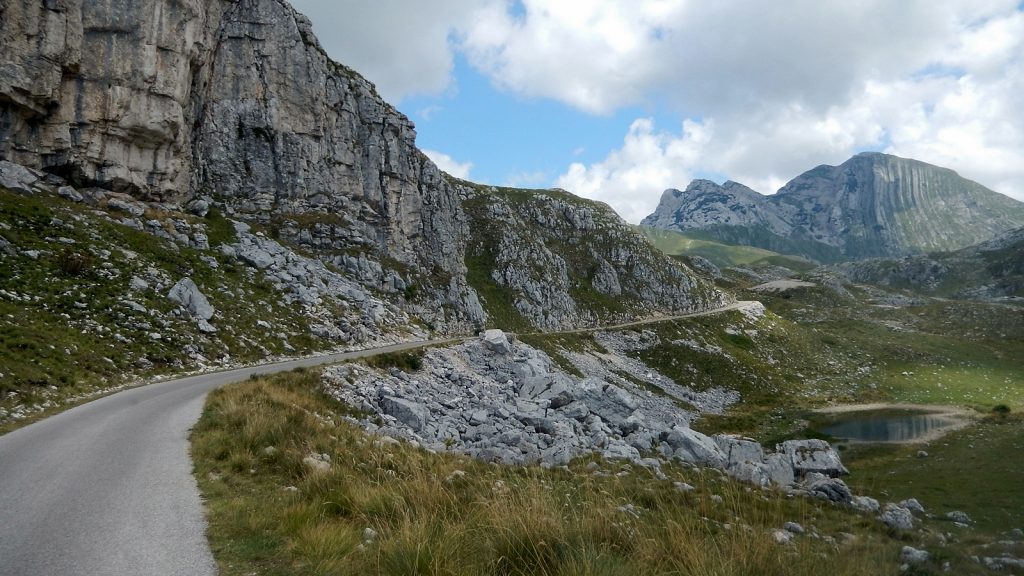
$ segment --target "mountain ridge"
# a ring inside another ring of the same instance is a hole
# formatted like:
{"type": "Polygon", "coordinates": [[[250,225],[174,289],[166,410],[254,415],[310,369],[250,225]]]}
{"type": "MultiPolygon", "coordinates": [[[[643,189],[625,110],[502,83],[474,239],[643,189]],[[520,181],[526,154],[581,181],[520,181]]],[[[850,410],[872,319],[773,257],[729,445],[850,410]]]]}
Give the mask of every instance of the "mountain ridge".
{"type": "Polygon", "coordinates": [[[694,180],[685,191],[666,190],[656,211],[642,221],[642,225],[704,234],[711,240],[754,246],[829,262],[874,257],[895,257],[918,253],[957,250],[989,239],[1024,224],[1024,204],[961,177],[954,171],[915,160],[866,151],[837,166],[820,165],[794,178],[773,195],[762,195],[741,184],[726,182],[722,186],[706,180],[694,180]]]}

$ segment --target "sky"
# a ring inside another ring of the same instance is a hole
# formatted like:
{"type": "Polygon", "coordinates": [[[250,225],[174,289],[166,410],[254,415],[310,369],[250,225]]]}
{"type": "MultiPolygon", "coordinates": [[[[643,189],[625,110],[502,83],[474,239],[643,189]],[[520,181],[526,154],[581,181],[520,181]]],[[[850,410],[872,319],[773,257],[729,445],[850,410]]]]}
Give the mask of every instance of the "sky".
{"type": "Polygon", "coordinates": [[[692,179],[735,180],[768,195],[799,174],[820,164],[839,164],[860,151],[880,151],[948,167],[999,192],[1024,201],[1024,2],[1017,0],[869,0],[823,2],[819,0],[720,0],[291,0],[311,21],[326,52],[374,82],[382,96],[415,122],[418,146],[443,169],[456,176],[487,184],[540,188],[557,187],[610,204],[625,220],[635,223],[653,211],[665,188],[684,188],[692,179]]]}

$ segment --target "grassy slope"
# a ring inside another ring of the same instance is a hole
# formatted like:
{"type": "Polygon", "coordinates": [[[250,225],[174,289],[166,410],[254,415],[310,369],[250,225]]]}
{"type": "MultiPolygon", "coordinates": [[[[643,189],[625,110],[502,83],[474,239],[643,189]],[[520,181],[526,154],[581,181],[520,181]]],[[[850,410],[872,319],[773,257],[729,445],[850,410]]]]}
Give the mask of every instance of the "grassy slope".
{"type": "MultiPolygon", "coordinates": [[[[775,491],[749,491],[714,472],[666,468],[669,479],[660,481],[641,468],[622,475],[595,476],[579,461],[567,471],[492,466],[456,456],[433,455],[406,445],[374,444],[340,417],[347,409],[317,393],[318,378],[315,372],[296,372],[265,380],[254,380],[213,393],[192,438],[199,482],[208,502],[211,540],[222,574],[766,574],[844,574],[895,573],[901,541],[890,539],[875,520],[806,499],[790,499],[775,491]],[[836,537],[839,532],[855,532],[856,539],[844,545],[804,535],[787,547],[775,543],[770,532],[793,520],[823,536],[836,537]],[[301,459],[310,452],[330,454],[331,471],[317,474],[303,466],[301,459]],[[697,489],[684,494],[673,487],[672,481],[690,482],[697,489]],[[363,543],[363,530],[370,527],[380,535],[376,540],[363,543]],[[638,508],[639,518],[618,509],[628,503],[638,508]]],[[[612,472],[620,471],[619,465],[605,465],[612,472]]]]}
{"type": "Polygon", "coordinates": [[[1024,373],[1019,360],[1024,357],[1024,310],[1019,306],[978,302],[930,300],[921,305],[901,308],[873,306],[863,297],[853,300],[841,300],[825,288],[802,288],[779,295],[759,295],[770,309],[805,326],[829,353],[851,359],[849,379],[855,384],[856,394],[851,400],[882,400],[967,405],[986,411],[998,404],[1007,404],[1015,411],[1024,410],[1024,373]]]}
{"type": "MultiPolygon", "coordinates": [[[[970,555],[1024,554],[1023,546],[987,546],[1024,522],[1020,514],[1024,482],[1015,456],[1024,442],[1024,420],[1012,415],[1005,421],[990,419],[926,446],[929,458],[915,458],[919,446],[853,446],[843,450],[851,487],[886,502],[915,496],[934,514],[963,509],[977,524],[966,531],[940,519],[923,521],[923,532],[885,534],[876,520],[802,499],[791,500],[718,479],[717,473],[670,468],[670,481],[659,481],[638,468],[626,476],[595,477],[578,461],[568,471],[496,467],[453,456],[431,455],[407,446],[376,446],[339,418],[348,409],[317,393],[317,375],[307,372],[247,383],[213,394],[193,438],[198,476],[210,504],[211,536],[223,573],[307,574],[595,574],[712,574],[895,573],[899,547],[906,544],[928,549],[936,560],[912,573],[939,573],[944,561],[958,574],[986,573],[970,555]],[[812,527],[825,537],[848,531],[858,537],[852,545],[798,537],[795,549],[772,543],[769,532],[789,519],[812,527]],[[332,455],[331,473],[311,475],[299,461],[311,451],[332,455]],[[627,503],[642,508],[639,520],[617,510],[627,503]],[[360,546],[366,526],[381,534],[377,541],[360,546]],[[676,479],[698,487],[686,495],[671,488],[676,479]],[[466,476],[446,482],[454,470],[465,470],[466,476]],[[725,497],[722,505],[711,504],[711,493],[725,497]],[[271,456],[262,452],[269,444],[279,449],[271,456]]],[[[757,322],[755,334],[725,332],[745,325],[738,313],[644,326],[660,335],[663,346],[636,354],[665,374],[697,388],[723,384],[741,390],[746,400],[723,417],[704,417],[695,426],[703,430],[746,433],[766,442],[807,434],[802,422],[813,406],[835,401],[900,400],[970,404],[986,411],[995,403],[1009,403],[1015,413],[1021,410],[1019,357],[1024,357],[1022,317],[1006,307],[966,302],[937,302],[905,309],[871,307],[863,301],[842,301],[823,288],[807,288],[767,297],[767,305],[776,312],[757,322]],[[674,339],[688,339],[723,348],[730,361],[670,343],[674,339]]],[[[558,358],[557,349],[601,351],[589,334],[530,336],[530,342],[558,358]]]]}
{"type": "MultiPolygon", "coordinates": [[[[227,355],[236,360],[254,360],[285,351],[279,333],[285,333],[297,353],[325,346],[308,336],[307,321],[298,310],[281,303],[280,295],[257,274],[228,260],[217,252],[190,249],[111,222],[87,207],[52,197],[23,197],[0,189],[0,234],[19,250],[19,254],[0,256],[0,288],[18,297],[0,296],[0,408],[11,409],[19,405],[56,404],[63,398],[91,392],[139,377],[181,371],[195,366],[181,350],[190,345],[211,360],[227,355]],[[128,286],[131,276],[145,276],[149,267],[166,274],[172,282],[186,275],[193,279],[218,311],[213,323],[220,329],[214,336],[201,335],[192,320],[175,316],[177,305],[152,288],[133,292],[128,286]],[[135,311],[124,301],[132,300],[152,312],[135,311]],[[276,326],[268,330],[255,322],[269,318],[276,326]],[[216,259],[219,268],[213,269],[202,257],[216,259]],[[39,250],[36,260],[20,252],[39,250]]],[[[214,214],[204,220],[212,245],[233,240],[231,224],[214,214]]]]}
{"type": "Polygon", "coordinates": [[[788,256],[764,249],[750,246],[725,244],[686,233],[641,226],[635,226],[636,230],[650,241],[656,248],[672,256],[689,256],[694,255],[704,257],[719,267],[769,265],[782,266],[797,271],[806,271],[816,267],[814,263],[798,257],[788,256]]]}

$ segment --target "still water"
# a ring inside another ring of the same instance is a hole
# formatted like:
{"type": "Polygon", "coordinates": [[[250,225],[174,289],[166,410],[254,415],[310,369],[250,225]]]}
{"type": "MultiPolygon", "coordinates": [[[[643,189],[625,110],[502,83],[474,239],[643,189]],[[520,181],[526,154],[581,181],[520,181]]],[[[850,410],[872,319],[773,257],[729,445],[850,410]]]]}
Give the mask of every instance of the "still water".
{"type": "Polygon", "coordinates": [[[820,431],[831,436],[852,441],[871,442],[900,442],[914,440],[938,429],[950,426],[956,423],[952,418],[942,415],[917,413],[911,414],[894,414],[890,412],[873,413],[869,412],[861,412],[841,415],[834,421],[819,428],[820,431]]]}

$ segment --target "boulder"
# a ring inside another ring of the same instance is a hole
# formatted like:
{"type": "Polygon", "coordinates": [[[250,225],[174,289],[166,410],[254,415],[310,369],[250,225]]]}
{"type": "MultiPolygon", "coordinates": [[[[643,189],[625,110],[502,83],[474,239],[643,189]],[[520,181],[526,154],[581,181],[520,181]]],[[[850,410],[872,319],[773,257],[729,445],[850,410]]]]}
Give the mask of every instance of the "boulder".
{"type": "Polygon", "coordinates": [[[795,477],[790,458],[788,455],[781,453],[774,453],[765,455],[764,464],[764,468],[766,473],[773,484],[784,486],[792,484],[795,480],[795,477]]]}
{"type": "Polygon", "coordinates": [[[588,377],[580,381],[577,386],[577,397],[586,404],[591,413],[595,414],[611,426],[617,428],[624,426],[629,427],[628,419],[639,407],[638,401],[630,394],[618,387],[607,383],[597,377],[588,377]]]}
{"type": "Polygon", "coordinates": [[[563,415],[569,418],[580,421],[584,420],[590,413],[589,409],[585,403],[576,401],[564,406],[560,409],[563,415]]]}
{"type": "Polygon", "coordinates": [[[729,475],[740,481],[764,487],[768,487],[772,484],[772,480],[764,464],[753,462],[742,462],[737,464],[731,465],[726,470],[729,475]]]}
{"type": "Polygon", "coordinates": [[[664,434],[662,440],[672,447],[674,456],[682,461],[721,469],[725,468],[726,456],[712,438],[688,428],[677,426],[664,434]]]}
{"type": "Polygon", "coordinates": [[[913,516],[911,512],[905,508],[889,503],[885,508],[879,518],[880,521],[890,528],[900,530],[909,530],[913,528],[913,516]]]}
{"type": "Polygon", "coordinates": [[[215,315],[215,310],[208,300],[191,279],[187,277],[181,279],[172,287],[167,296],[171,300],[181,305],[192,317],[207,321],[215,315]]]}
{"type": "Polygon", "coordinates": [[[761,464],[764,460],[764,452],[760,443],[750,439],[729,435],[717,435],[713,437],[715,442],[725,455],[727,464],[727,467],[731,468],[744,463],[756,463],[761,464]]]}
{"type": "Polygon", "coordinates": [[[930,556],[927,551],[921,550],[908,546],[904,546],[901,550],[900,557],[900,561],[905,564],[914,565],[922,564],[928,562],[930,556]]]}
{"type": "Polygon", "coordinates": [[[393,396],[386,396],[381,399],[381,407],[385,414],[392,416],[415,431],[420,431],[425,427],[429,417],[429,410],[422,404],[411,401],[406,399],[393,396]]]}
{"type": "Polygon", "coordinates": [[[489,329],[484,332],[481,338],[485,346],[490,350],[498,354],[507,354],[511,353],[511,346],[506,335],[502,330],[496,329],[489,329]]]}
{"type": "Polygon", "coordinates": [[[83,195],[73,188],[69,186],[60,186],[57,191],[58,195],[70,201],[78,203],[78,202],[82,202],[84,198],[83,195]]]}
{"type": "Polygon", "coordinates": [[[302,463],[312,471],[317,473],[329,471],[331,467],[330,462],[330,458],[325,454],[310,454],[303,458],[302,463]]]}
{"type": "Polygon", "coordinates": [[[908,510],[913,514],[922,516],[926,515],[926,511],[922,504],[915,498],[911,498],[899,502],[897,505],[908,510]]]}
{"type": "Polygon", "coordinates": [[[251,266],[261,270],[268,268],[275,263],[275,259],[273,255],[258,246],[252,245],[246,245],[236,250],[237,257],[251,266]]]}
{"type": "Polygon", "coordinates": [[[851,507],[860,511],[872,513],[877,512],[880,508],[879,500],[866,496],[855,496],[851,502],[851,507]]]}
{"type": "Polygon", "coordinates": [[[818,439],[808,439],[806,440],[790,440],[776,446],[776,451],[786,454],[789,458],[795,475],[799,478],[803,477],[810,473],[820,473],[834,478],[849,472],[841,462],[839,455],[826,441],[818,439]]]}
{"type": "Polygon", "coordinates": [[[33,193],[33,187],[39,179],[32,171],[18,164],[0,160],[0,186],[18,194],[28,195],[33,193]]]}
{"type": "Polygon", "coordinates": [[[549,400],[549,407],[553,409],[558,409],[566,406],[570,404],[575,400],[575,396],[570,385],[571,383],[561,379],[556,379],[545,391],[540,394],[540,398],[549,400]]]}
{"type": "Polygon", "coordinates": [[[945,518],[954,522],[964,524],[968,524],[972,523],[972,520],[968,514],[964,512],[960,511],[952,511],[945,514],[945,518]]]}
{"type": "Polygon", "coordinates": [[[824,474],[813,472],[805,476],[804,486],[810,494],[824,498],[832,502],[840,504],[850,504],[853,499],[852,493],[846,484],[841,480],[837,478],[833,478],[824,474]]]}

